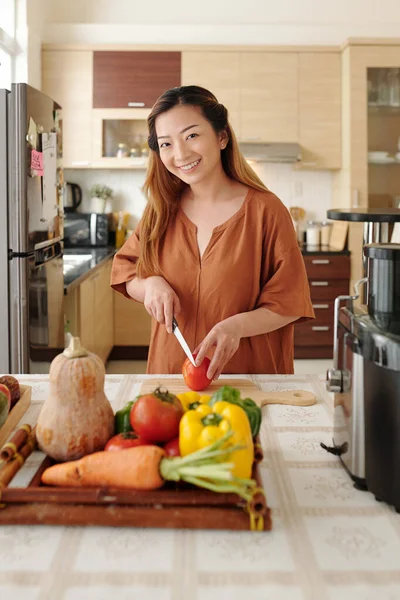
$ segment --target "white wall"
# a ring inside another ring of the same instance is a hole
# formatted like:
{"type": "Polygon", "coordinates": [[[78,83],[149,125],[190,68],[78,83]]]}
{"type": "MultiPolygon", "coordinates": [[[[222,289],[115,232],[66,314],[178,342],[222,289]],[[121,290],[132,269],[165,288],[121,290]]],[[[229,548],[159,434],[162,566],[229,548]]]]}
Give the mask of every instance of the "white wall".
{"type": "MultiPolygon", "coordinates": [[[[324,171],[302,171],[296,170],[289,164],[258,163],[251,165],[268,188],[280,198],[288,208],[292,206],[301,206],[307,211],[306,220],[326,220],[326,212],[331,206],[331,192],[332,176],[330,172],[324,171]]],[[[113,199],[110,207],[106,209],[114,212],[122,210],[132,213],[130,228],[134,228],[143,213],[146,201],[141,191],[145,175],[144,171],[106,170],[73,170],[65,169],[65,180],[76,183],[82,187],[83,195],[83,201],[79,210],[83,212],[91,212],[93,208],[90,197],[90,188],[95,184],[106,184],[114,190],[113,199]]]]}
{"type": "Polygon", "coordinates": [[[130,43],[205,44],[340,44],[349,37],[398,37],[400,33],[400,0],[316,0],[232,0],[228,4],[221,0],[204,0],[199,4],[189,3],[185,0],[153,0],[149,2],[137,0],[54,0],[47,4],[45,17],[47,25],[43,33],[43,40],[47,42],[130,43]]]}

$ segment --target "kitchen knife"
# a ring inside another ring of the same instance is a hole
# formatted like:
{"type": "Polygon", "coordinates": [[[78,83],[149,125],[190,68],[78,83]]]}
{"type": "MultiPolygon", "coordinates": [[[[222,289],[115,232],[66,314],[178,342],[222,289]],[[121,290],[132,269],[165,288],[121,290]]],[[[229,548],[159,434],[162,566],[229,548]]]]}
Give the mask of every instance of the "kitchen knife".
{"type": "Polygon", "coordinates": [[[195,367],[195,361],[193,356],[188,345],[180,331],[178,324],[175,318],[176,317],[173,317],[172,324],[172,330],[177,339],[189,360],[195,367]]]}

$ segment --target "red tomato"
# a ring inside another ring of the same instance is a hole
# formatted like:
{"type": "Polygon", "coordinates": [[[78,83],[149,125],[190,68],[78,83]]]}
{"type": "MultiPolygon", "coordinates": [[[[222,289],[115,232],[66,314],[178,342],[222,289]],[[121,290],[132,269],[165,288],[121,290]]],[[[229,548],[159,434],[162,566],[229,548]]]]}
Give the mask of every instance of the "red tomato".
{"type": "Polygon", "coordinates": [[[206,356],[201,364],[201,365],[197,367],[192,365],[192,364],[188,358],[185,361],[183,365],[182,372],[186,385],[193,391],[201,391],[208,387],[211,381],[207,376],[207,371],[210,364],[210,361],[206,356]]]}
{"type": "Polygon", "coordinates": [[[179,399],[174,395],[165,390],[157,388],[154,392],[140,396],[134,404],[130,413],[130,422],[133,429],[141,436],[152,443],[167,442],[178,436],[179,430],[179,423],[184,411],[179,399]]]}
{"type": "Polygon", "coordinates": [[[164,451],[165,449],[166,456],[172,457],[176,456],[180,456],[179,441],[179,437],[176,437],[163,446],[164,451]]]}
{"type": "Polygon", "coordinates": [[[149,441],[145,440],[132,431],[120,433],[112,437],[107,443],[105,447],[105,451],[117,451],[138,446],[145,445],[149,445],[149,441]]]}

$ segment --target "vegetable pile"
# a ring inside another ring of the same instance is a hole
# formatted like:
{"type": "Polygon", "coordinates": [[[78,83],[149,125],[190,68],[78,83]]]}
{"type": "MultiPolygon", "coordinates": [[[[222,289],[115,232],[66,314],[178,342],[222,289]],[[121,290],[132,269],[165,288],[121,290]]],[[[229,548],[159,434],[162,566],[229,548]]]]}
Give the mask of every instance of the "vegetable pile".
{"type": "MultiPolygon", "coordinates": [[[[212,396],[193,391],[193,387],[203,388],[193,380],[190,391],[176,395],[160,387],[129,402],[114,415],[114,434],[103,442],[104,450],[87,452],[77,460],[69,460],[46,469],[42,475],[43,484],[62,486],[114,487],[141,490],[152,490],[160,488],[166,481],[182,481],[217,492],[232,492],[247,500],[252,498],[256,483],[251,477],[254,458],[253,438],[258,434],[261,421],[261,409],[250,399],[241,399],[239,390],[226,386],[222,387],[212,396]]],[[[92,355],[86,353],[80,357],[76,356],[61,359],[63,368],[76,374],[77,365],[72,361],[83,360],[87,369],[92,369],[92,355]]],[[[101,387],[93,386],[93,390],[98,394],[101,387]]],[[[77,397],[75,392],[71,401],[76,403],[77,397]]],[[[98,377],[101,384],[103,377],[102,371],[98,377]]],[[[97,375],[93,369],[93,377],[96,381],[97,375]]],[[[91,427],[96,428],[95,421],[91,427]]]]}
{"type": "Polygon", "coordinates": [[[5,375],[0,377],[0,427],[4,424],[7,419],[8,415],[10,411],[14,406],[20,398],[20,386],[18,380],[14,377],[10,375],[5,375]]]}

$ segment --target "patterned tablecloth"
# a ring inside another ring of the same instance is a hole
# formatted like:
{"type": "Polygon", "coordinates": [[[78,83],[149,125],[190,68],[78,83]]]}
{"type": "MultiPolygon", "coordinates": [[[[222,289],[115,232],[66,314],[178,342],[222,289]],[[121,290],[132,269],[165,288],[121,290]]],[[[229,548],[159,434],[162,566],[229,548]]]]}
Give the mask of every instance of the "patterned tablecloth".
{"type": "MultiPolygon", "coordinates": [[[[264,409],[261,438],[265,456],[261,469],[269,504],[273,509],[273,530],[266,533],[138,529],[122,528],[41,526],[0,526],[0,598],[12,600],[108,600],[114,594],[118,600],[241,600],[246,597],[251,600],[400,600],[400,515],[383,503],[377,503],[370,493],[357,491],[337,460],[320,448],[320,442],[331,443],[332,421],[332,399],[325,389],[322,376],[258,376],[251,378],[266,390],[307,389],[317,394],[318,404],[311,407],[271,406],[264,409]]],[[[115,410],[137,395],[145,376],[106,376],[105,391],[115,410]]],[[[21,382],[33,386],[33,403],[23,421],[33,424],[48,393],[48,379],[40,375],[20,377],[21,382]]],[[[44,455],[36,451],[13,483],[20,486],[31,477],[44,455]]]]}

